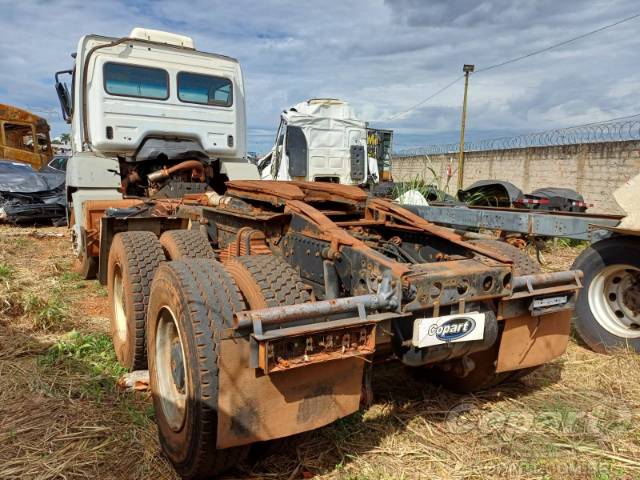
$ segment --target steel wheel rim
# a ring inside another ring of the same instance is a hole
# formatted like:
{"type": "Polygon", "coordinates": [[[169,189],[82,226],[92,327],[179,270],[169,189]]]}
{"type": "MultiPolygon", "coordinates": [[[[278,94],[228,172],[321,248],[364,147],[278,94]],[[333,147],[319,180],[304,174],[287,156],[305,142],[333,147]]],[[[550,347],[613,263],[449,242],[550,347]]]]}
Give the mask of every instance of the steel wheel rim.
{"type": "Polygon", "coordinates": [[[116,265],[114,270],[113,291],[113,305],[115,328],[115,336],[122,342],[126,341],[127,335],[127,326],[125,304],[124,287],[122,273],[119,265],[116,265]]]}
{"type": "Polygon", "coordinates": [[[163,306],[159,314],[155,345],[155,371],[157,390],[163,412],[169,426],[174,431],[179,431],[184,423],[186,408],[186,401],[188,389],[188,380],[185,361],[184,348],[175,316],[169,308],[163,306]],[[182,384],[180,389],[178,378],[182,374],[182,384]]]}
{"type": "Polygon", "coordinates": [[[588,294],[588,301],[591,312],[602,327],[610,333],[619,337],[629,339],[640,338],[640,313],[637,308],[638,304],[637,294],[638,284],[640,277],[640,269],[629,265],[619,264],[606,267],[597,274],[590,283],[588,294]]]}

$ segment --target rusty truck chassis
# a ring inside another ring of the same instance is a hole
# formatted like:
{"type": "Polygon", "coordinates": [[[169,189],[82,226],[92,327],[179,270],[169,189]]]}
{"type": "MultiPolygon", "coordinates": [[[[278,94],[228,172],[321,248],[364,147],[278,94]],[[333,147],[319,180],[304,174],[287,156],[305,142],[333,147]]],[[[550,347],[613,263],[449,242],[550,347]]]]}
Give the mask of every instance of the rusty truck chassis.
{"type": "MultiPolygon", "coordinates": [[[[99,239],[100,259],[106,259],[111,240],[117,232],[131,230],[150,230],[159,235],[165,229],[200,228],[206,231],[221,260],[240,255],[271,254],[278,256],[297,269],[303,282],[312,288],[315,302],[236,312],[233,329],[222,333],[223,339],[249,335],[251,346],[250,367],[269,373],[336,359],[385,355],[395,355],[408,365],[418,366],[459,359],[479,350],[488,349],[497,341],[507,319],[553,319],[554,313],[572,310],[580,284],[579,271],[514,277],[511,259],[481,243],[469,243],[450,229],[434,225],[389,200],[368,198],[365,192],[355,187],[307,182],[234,181],[228,183],[225,195],[188,195],[180,200],[126,199],[122,208],[108,208],[97,204],[102,227],[88,225],[87,231],[99,239]],[[412,343],[413,320],[480,310],[488,315],[483,340],[463,343],[449,343],[428,348],[416,348],[412,343]],[[565,295],[565,303],[545,306],[543,299],[565,295]]],[[[544,353],[544,347],[532,348],[539,327],[529,322],[528,335],[517,337],[530,348],[517,356],[505,353],[498,366],[503,370],[522,368],[549,360],[555,351],[544,353]]],[[[104,283],[106,266],[102,260],[99,276],[104,283]]]]}

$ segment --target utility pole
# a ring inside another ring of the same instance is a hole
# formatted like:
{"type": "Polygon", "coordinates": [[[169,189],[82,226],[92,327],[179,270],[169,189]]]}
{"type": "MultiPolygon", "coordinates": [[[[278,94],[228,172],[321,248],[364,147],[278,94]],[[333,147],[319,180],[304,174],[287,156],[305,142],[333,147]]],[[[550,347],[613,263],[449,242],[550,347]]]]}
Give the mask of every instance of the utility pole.
{"type": "Polygon", "coordinates": [[[469,74],[474,71],[474,65],[468,64],[463,65],[463,71],[465,76],[464,93],[462,114],[461,127],[460,144],[459,151],[458,174],[457,187],[460,191],[463,187],[464,165],[464,147],[465,129],[466,121],[467,99],[467,95],[469,74]]]}

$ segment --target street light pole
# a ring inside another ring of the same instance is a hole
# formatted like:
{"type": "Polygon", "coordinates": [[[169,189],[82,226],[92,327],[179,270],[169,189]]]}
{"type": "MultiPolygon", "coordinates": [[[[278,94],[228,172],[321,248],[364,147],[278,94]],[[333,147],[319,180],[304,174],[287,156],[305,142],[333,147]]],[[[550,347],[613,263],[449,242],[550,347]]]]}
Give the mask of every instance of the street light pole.
{"type": "Polygon", "coordinates": [[[466,64],[463,67],[463,71],[465,76],[464,93],[462,114],[460,142],[459,151],[458,174],[457,187],[459,191],[463,188],[464,166],[464,146],[465,130],[466,120],[467,100],[467,96],[469,73],[474,72],[474,65],[466,64]]]}

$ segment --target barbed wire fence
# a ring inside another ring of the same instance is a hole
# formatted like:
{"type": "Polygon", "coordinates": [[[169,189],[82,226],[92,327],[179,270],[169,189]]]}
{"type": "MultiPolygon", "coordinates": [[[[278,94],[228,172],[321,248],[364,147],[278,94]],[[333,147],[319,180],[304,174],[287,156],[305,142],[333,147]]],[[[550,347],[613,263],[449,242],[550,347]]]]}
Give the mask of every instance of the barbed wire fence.
{"type": "MultiPolygon", "coordinates": [[[[602,122],[592,123],[540,132],[475,141],[465,142],[463,147],[466,152],[515,149],[533,147],[561,146],[578,144],[640,140],[640,114],[602,122]]],[[[450,143],[448,144],[436,144],[404,149],[393,153],[400,157],[459,153],[459,143],[450,143]]]]}

